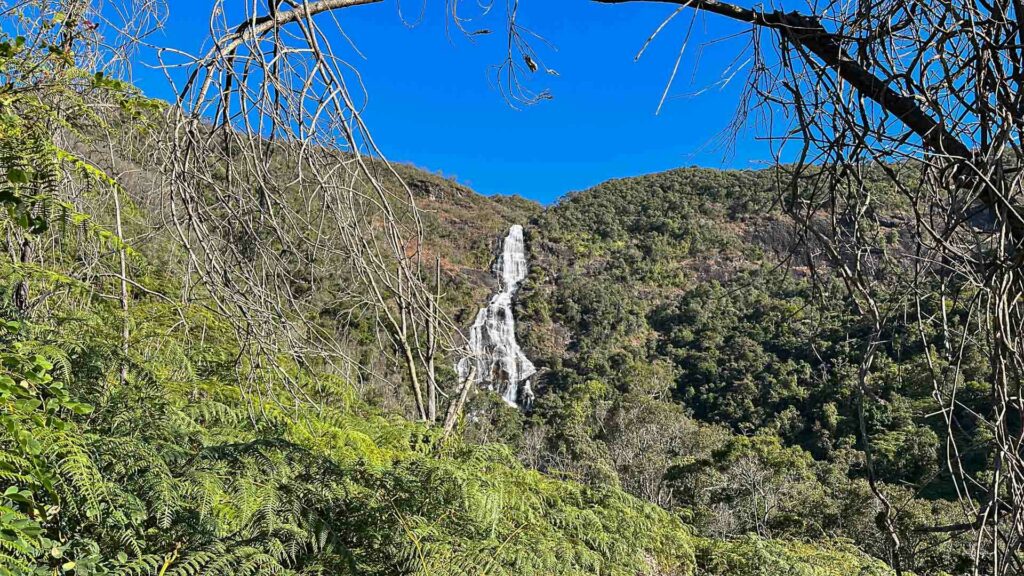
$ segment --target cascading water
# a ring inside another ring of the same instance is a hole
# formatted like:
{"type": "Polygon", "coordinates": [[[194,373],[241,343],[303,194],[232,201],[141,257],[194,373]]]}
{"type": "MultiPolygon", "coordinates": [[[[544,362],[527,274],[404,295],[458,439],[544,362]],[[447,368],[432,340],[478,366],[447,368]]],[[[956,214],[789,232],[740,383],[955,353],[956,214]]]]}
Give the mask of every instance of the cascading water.
{"type": "Polygon", "coordinates": [[[527,274],[527,265],[522,225],[512,225],[502,244],[501,253],[494,266],[494,273],[499,281],[499,290],[491,299],[486,307],[480,309],[471,328],[469,342],[469,355],[458,362],[457,368],[460,378],[467,379],[475,366],[474,381],[500,393],[506,402],[514,406],[528,406],[534,397],[528,380],[536,372],[536,368],[519,347],[515,335],[515,323],[512,310],[512,298],[527,274]]]}

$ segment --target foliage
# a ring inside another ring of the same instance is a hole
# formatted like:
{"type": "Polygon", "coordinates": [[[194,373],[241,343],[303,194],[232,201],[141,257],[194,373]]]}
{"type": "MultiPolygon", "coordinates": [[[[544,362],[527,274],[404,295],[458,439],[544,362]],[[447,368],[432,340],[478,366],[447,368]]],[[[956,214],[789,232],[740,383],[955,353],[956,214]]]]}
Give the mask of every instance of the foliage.
{"type": "MultiPolygon", "coordinates": [[[[792,229],[772,207],[775,171],[720,171],[692,168],[609,182],[567,198],[535,218],[528,239],[534,264],[519,305],[520,335],[530,356],[543,369],[535,411],[525,438],[543,437],[543,448],[530,447],[525,459],[591,483],[614,485],[680,513],[706,533],[728,538],[750,533],[766,538],[845,538],[882,559],[892,560],[870,491],[860,421],[859,362],[872,335],[851,301],[835,297],[843,292],[831,270],[806,266],[814,245],[799,244],[792,229]]],[[[917,527],[965,522],[951,502],[957,495],[940,470],[945,423],[934,401],[930,375],[944,369],[927,365],[923,352],[936,335],[894,330],[882,334],[883,344],[868,376],[872,398],[865,403],[864,424],[873,449],[874,476],[902,503],[902,539],[928,551],[908,553],[903,565],[927,574],[960,569],[969,541],[961,536],[919,535],[917,527]]],[[[903,209],[870,170],[867,177],[884,207],[898,214],[903,209]]],[[[963,398],[961,418],[968,423],[985,407],[980,395],[963,398]]],[[[980,363],[962,364],[967,381],[985,382],[987,369],[980,363]]],[[[982,467],[986,453],[965,454],[968,466],[982,467]]],[[[952,326],[962,321],[960,309],[948,308],[952,326]]],[[[933,304],[906,314],[934,315],[933,304]]],[[[965,444],[984,445],[968,437],[965,444]]]]}
{"type": "Polygon", "coordinates": [[[874,576],[890,573],[883,562],[865,563],[860,555],[852,547],[839,545],[832,548],[744,537],[733,541],[702,540],[698,546],[698,575],[747,576],[874,576]]]}
{"type": "MultiPolygon", "coordinates": [[[[260,401],[244,397],[230,379],[230,354],[215,353],[231,341],[223,328],[219,345],[215,324],[208,325],[208,348],[193,352],[176,346],[174,330],[149,341],[161,354],[138,361],[124,386],[109,378],[94,381],[97,367],[107,374],[116,370],[116,359],[106,339],[116,326],[105,325],[101,307],[78,319],[71,330],[38,326],[23,330],[17,322],[10,322],[3,358],[3,479],[10,487],[3,495],[4,561],[16,573],[66,571],[78,574],[399,573],[474,573],[474,568],[489,563],[491,573],[636,574],[663,568],[685,573],[692,562],[688,532],[665,512],[614,490],[588,488],[525,470],[503,446],[441,445],[438,433],[354,403],[343,382],[323,382],[322,411],[292,411],[281,406],[286,394],[260,401]],[[265,417],[254,423],[249,418],[251,401],[265,417]]],[[[156,303],[140,304],[136,326],[157,335],[174,317],[156,303]]]]}

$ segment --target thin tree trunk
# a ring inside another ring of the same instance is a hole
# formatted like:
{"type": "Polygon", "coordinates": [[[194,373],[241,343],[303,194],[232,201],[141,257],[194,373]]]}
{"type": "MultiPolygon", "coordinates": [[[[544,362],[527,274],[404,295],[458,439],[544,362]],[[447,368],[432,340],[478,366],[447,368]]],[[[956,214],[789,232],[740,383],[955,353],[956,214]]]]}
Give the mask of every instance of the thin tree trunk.
{"type": "Polygon", "coordinates": [[[120,362],[119,377],[120,385],[124,385],[127,379],[130,330],[129,323],[129,314],[127,268],[126,253],[124,246],[124,235],[122,223],[122,214],[119,188],[113,187],[113,193],[115,212],[115,232],[121,244],[118,248],[120,290],[119,294],[120,306],[122,314],[121,349],[122,358],[120,362]]]}
{"type": "Polygon", "coordinates": [[[400,322],[398,338],[398,343],[403,352],[414,393],[417,412],[421,420],[427,421],[427,415],[422,388],[416,367],[415,355],[409,342],[408,317],[408,308],[401,282],[401,274],[399,274],[399,305],[400,322]]]}
{"type": "Polygon", "coordinates": [[[440,259],[439,255],[436,259],[435,291],[434,298],[431,302],[428,323],[428,349],[427,368],[429,389],[428,394],[428,418],[431,423],[435,423],[437,419],[437,411],[438,389],[435,363],[437,348],[437,332],[440,294],[441,290],[440,259]]]}
{"type": "MultiPolygon", "coordinates": [[[[19,311],[23,315],[27,313],[29,305],[29,281],[26,274],[18,283],[15,289],[13,298],[15,306],[19,311]]],[[[19,260],[22,265],[22,273],[27,274],[27,265],[32,261],[33,249],[31,242],[27,234],[22,240],[19,260]]]]}
{"type": "Polygon", "coordinates": [[[474,365],[462,383],[462,387],[458,399],[450,405],[445,421],[444,425],[442,438],[447,439],[453,431],[459,416],[462,412],[469,393],[474,384],[476,372],[476,368],[474,365]]]}
{"type": "MultiPolygon", "coordinates": [[[[119,302],[122,318],[120,351],[121,357],[119,364],[119,382],[122,386],[126,384],[128,369],[128,360],[130,332],[129,317],[129,306],[127,258],[123,225],[121,198],[122,189],[115,184],[111,189],[115,211],[115,233],[120,243],[117,250],[119,270],[119,302]]],[[[117,164],[114,149],[112,144],[108,139],[107,144],[111,174],[115,173],[117,164]]],[[[116,178],[120,179],[120,175],[116,178]]]]}

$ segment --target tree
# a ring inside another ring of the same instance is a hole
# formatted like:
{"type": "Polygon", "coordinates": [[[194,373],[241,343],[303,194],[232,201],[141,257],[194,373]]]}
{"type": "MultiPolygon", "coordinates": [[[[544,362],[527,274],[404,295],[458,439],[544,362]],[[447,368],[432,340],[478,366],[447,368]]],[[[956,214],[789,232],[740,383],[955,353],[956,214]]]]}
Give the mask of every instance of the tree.
{"type": "MultiPolygon", "coordinates": [[[[440,269],[422,258],[423,226],[411,191],[379,151],[359,117],[361,105],[348,65],[332,52],[314,15],[378,0],[337,0],[249,3],[250,15],[230,27],[219,17],[233,11],[219,2],[213,3],[214,49],[198,58],[171,50],[161,53],[172,81],[184,79],[179,98],[145,134],[116,130],[136,119],[120,105],[128,96],[93,97],[88,89],[127,88],[118,79],[148,35],[160,28],[167,6],[162,0],[21,0],[0,5],[0,16],[10,20],[13,36],[4,63],[15,53],[26,63],[20,77],[5,68],[4,103],[19,107],[34,97],[49,113],[36,127],[44,141],[88,152],[80,166],[102,173],[113,198],[117,238],[125,234],[120,178],[141,165],[147,168],[141,183],[148,193],[133,198],[164,218],[161,224],[174,232],[184,253],[178,256],[185,282],[180,304],[208,306],[233,325],[242,349],[236,364],[249,383],[246,393],[262,398],[271,379],[291,388],[297,403],[312,398],[287,364],[328,373],[351,373],[365,367],[374,378],[410,388],[416,417],[436,422],[440,387],[455,384],[438,379],[437,358],[455,349],[453,325],[437,302],[442,297],[440,269]],[[338,325],[367,325],[386,357],[397,356],[405,369],[404,379],[367,368],[349,334],[339,334],[338,325]],[[102,118],[106,145],[96,145],[96,125],[85,135],[76,124],[82,118],[102,118]],[[29,56],[49,50],[45,67],[32,65],[29,56]]],[[[102,274],[120,279],[117,290],[125,319],[130,298],[127,253],[122,245],[114,270],[102,274]]],[[[53,201],[81,205],[81,191],[58,176],[48,190],[53,201]]],[[[43,255],[26,239],[19,252],[26,269],[43,255]]],[[[30,307],[29,280],[23,280],[15,296],[24,311],[30,307]]],[[[127,322],[122,330],[123,354],[127,355],[130,335],[127,322]]],[[[33,219],[40,210],[27,204],[22,213],[33,219]]]]}
{"type": "MultiPolygon", "coordinates": [[[[256,374],[268,370],[287,383],[290,379],[273,361],[282,354],[305,366],[321,363],[345,371],[359,364],[354,353],[335,332],[324,311],[338,321],[368,318],[378,339],[391,345],[402,361],[418,419],[436,421],[438,386],[435,356],[454,348],[452,324],[436,304],[440,279],[422,254],[423,228],[412,192],[376,146],[361,118],[362,94],[350,87],[360,85],[351,68],[326,40],[317,14],[381,1],[371,0],[270,1],[247,4],[237,25],[223,18],[234,8],[219,0],[213,3],[214,46],[204,55],[165,54],[165,65],[186,71],[166,137],[154,145],[166,162],[163,171],[170,220],[188,254],[192,270],[209,291],[215,307],[235,324],[240,341],[247,342],[253,394],[260,395],[256,374]]],[[[296,387],[296,398],[306,395],[296,387]]]]}

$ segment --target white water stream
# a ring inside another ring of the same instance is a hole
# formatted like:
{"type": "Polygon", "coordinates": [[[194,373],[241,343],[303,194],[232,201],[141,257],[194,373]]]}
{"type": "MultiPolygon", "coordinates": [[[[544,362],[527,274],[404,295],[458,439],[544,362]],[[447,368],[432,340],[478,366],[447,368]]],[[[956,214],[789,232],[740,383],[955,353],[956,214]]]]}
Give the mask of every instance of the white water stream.
{"type": "Polygon", "coordinates": [[[536,372],[536,368],[519,347],[515,335],[515,323],[512,307],[512,300],[521,282],[527,277],[527,265],[522,225],[513,225],[503,241],[501,252],[494,266],[494,273],[499,281],[499,290],[491,299],[486,307],[480,309],[471,328],[469,342],[470,354],[458,362],[457,369],[461,379],[467,378],[475,365],[474,381],[500,393],[506,402],[514,406],[528,406],[534,398],[529,379],[536,372]]]}

